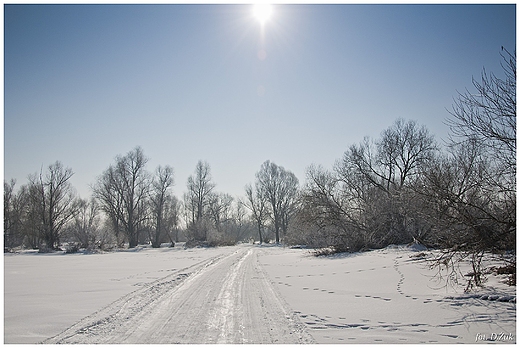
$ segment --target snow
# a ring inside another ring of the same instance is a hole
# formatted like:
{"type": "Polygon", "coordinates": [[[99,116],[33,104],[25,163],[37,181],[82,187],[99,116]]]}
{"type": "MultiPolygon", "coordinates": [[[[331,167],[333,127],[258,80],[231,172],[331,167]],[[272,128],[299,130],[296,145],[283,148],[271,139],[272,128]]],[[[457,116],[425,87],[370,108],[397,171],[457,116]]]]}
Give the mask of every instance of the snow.
{"type": "Polygon", "coordinates": [[[35,252],[27,252],[20,254],[4,254],[4,343],[37,343],[64,330],[84,317],[151,282],[173,272],[184,269],[209,258],[229,253],[231,248],[201,248],[184,250],[180,244],[174,248],[163,248],[159,249],[145,248],[101,254],[39,254],[35,252]]]}
{"type": "Polygon", "coordinates": [[[414,257],[421,248],[391,247],[378,251],[317,257],[299,250],[287,249],[274,250],[260,259],[262,265],[273,278],[290,307],[299,314],[300,318],[310,328],[309,332],[318,343],[476,343],[477,335],[480,339],[501,333],[512,334],[516,343],[516,303],[482,300],[483,294],[493,294],[506,300],[516,299],[516,287],[510,287],[491,277],[487,287],[474,294],[463,294],[463,288],[445,287],[434,278],[435,271],[429,269],[424,260],[414,257]]]}
{"type": "MultiPolygon", "coordinates": [[[[110,332],[100,324],[103,318],[117,312],[126,302],[131,308],[133,299],[142,313],[136,315],[136,323],[158,331],[155,322],[179,318],[172,318],[172,306],[186,305],[177,315],[187,316],[194,311],[187,300],[191,298],[204,305],[193,320],[199,320],[203,334],[210,336],[213,324],[217,337],[206,337],[198,332],[183,339],[199,343],[195,338],[208,342],[235,343],[239,340],[255,343],[264,343],[266,316],[286,318],[274,324],[280,332],[272,334],[271,342],[282,341],[288,330],[304,330],[305,334],[298,332],[299,342],[334,343],[472,343],[496,340],[516,344],[516,288],[503,284],[500,278],[490,275],[487,287],[474,293],[465,294],[462,287],[447,287],[431,278],[434,274],[417,254],[425,250],[396,246],[370,252],[314,257],[309,250],[284,248],[277,246],[241,245],[233,247],[183,249],[180,245],[173,248],[149,248],[100,254],[39,254],[30,252],[4,255],[4,343],[39,343],[66,331],[85,332],[77,328],[91,328],[94,321],[102,332],[110,332]],[[162,296],[155,304],[144,301],[153,287],[162,296]],[[247,322],[252,322],[259,332],[247,335],[247,322]],[[246,332],[232,337],[227,334],[237,328],[246,332]],[[205,322],[213,323],[205,329],[205,322]],[[260,297],[262,304],[254,302],[260,297]]],[[[134,343],[148,343],[146,333],[142,330],[134,343]]],[[[117,329],[108,341],[118,342],[117,329]]]]}

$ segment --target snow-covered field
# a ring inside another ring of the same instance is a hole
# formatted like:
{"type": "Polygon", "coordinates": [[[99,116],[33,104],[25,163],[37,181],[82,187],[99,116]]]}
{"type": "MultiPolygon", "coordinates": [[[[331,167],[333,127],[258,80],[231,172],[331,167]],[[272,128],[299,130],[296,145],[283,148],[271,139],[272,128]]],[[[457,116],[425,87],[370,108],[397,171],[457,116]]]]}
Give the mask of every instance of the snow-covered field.
{"type": "Polygon", "coordinates": [[[390,247],[382,250],[315,258],[308,250],[290,249],[276,246],[240,245],[235,247],[184,249],[180,247],[155,249],[147,248],[101,254],[40,254],[29,252],[4,255],[4,343],[11,343],[350,343],[474,343],[492,340],[516,344],[516,288],[501,283],[499,277],[489,276],[487,287],[476,293],[464,294],[461,288],[446,288],[430,278],[433,274],[415,250],[404,247],[390,247]]]}
{"type": "Polygon", "coordinates": [[[382,250],[351,254],[340,254],[328,257],[315,257],[306,255],[305,251],[274,249],[262,261],[262,265],[273,278],[290,307],[299,314],[300,320],[306,324],[312,337],[319,343],[473,343],[484,338],[497,340],[499,333],[508,334],[499,336],[508,343],[516,342],[516,287],[509,287],[494,277],[490,277],[488,287],[472,294],[463,294],[463,288],[456,289],[443,287],[443,283],[431,279],[435,272],[429,269],[423,260],[414,256],[421,255],[417,251],[404,247],[390,247],[382,250]],[[514,299],[515,302],[500,302],[479,299],[485,294],[497,295],[504,299],[514,299]]]}

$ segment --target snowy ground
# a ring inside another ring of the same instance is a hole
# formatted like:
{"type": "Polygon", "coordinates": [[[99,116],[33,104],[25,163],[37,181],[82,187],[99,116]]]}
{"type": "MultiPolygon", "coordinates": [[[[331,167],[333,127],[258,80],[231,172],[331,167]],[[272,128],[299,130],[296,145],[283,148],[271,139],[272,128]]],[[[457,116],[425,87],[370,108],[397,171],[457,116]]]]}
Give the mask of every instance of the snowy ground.
{"type": "Polygon", "coordinates": [[[489,287],[472,294],[466,294],[460,289],[442,287],[442,283],[430,280],[434,272],[421,260],[413,257],[419,253],[404,247],[397,247],[364,253],[340,254],[328,257],[317,257],[306,255],[305,251],[295,250],[273,249],[265,257],[261,257],[261,265],[273,278],[290,307],[296,312],[316,342],[323,343],[475,343],[485,338],[498,340],[499,333],[508,334],[499,337],[509,343],[516,342],[516,288],[505,285],[495,278],[489,277],[489,287]],[[515,303],[484,300],[479,299],[485,294],[492,294],[504,299],[514,299],[515,303]]]}
{"type": "Polygon", "coordinates": [[[363,253],[318,257],[311,256],[309,251],[271,246],[243,245],[234,247],[184,250],[180,248],[143,249],[102,254],[44,255],[31,252],[4,256],[4,343],[329,343],[474,343],[492,340],[516,344],[516,302],[496,301],[516,298],[516,288],[505,285],[491,275],[487,287],[476,294],[464,294],[461,289],[445,288],[430,279],[433,274],[421,260],[413,257],[418,252],[407,248],[399,247],[363,253]]]}

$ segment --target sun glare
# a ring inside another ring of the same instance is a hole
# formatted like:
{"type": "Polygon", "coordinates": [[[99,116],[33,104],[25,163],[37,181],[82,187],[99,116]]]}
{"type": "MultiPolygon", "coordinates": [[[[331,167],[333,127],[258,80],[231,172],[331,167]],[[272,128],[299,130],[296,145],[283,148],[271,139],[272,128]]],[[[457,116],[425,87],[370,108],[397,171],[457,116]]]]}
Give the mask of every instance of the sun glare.
{"type": "Polygon", "coordinates": [[[253,10],[253,14],[256,19],[263,25],[267,21],[268,21],[272,14],[272,5],[271,5],[267,3],[259,3],[254,5],[253,10]]]}

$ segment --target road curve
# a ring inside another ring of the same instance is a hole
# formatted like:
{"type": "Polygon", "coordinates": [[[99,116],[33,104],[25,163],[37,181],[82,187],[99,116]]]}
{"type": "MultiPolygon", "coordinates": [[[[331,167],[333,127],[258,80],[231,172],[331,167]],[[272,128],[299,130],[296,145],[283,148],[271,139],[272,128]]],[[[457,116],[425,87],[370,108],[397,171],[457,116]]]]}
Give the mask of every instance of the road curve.
{"type": "Polygon", "coordinates": [[[258,253],[262,250],[257,246],[239,246],[229,255],[206,260],[196,265],[156,281],[146,287],[129,294],[82,320],[63,332],[43,342],[48,343],[233,343],[314,343],[313,338],[305,331],[305,327],[290,309],[274,287],[258,261],[258,253]]]}

